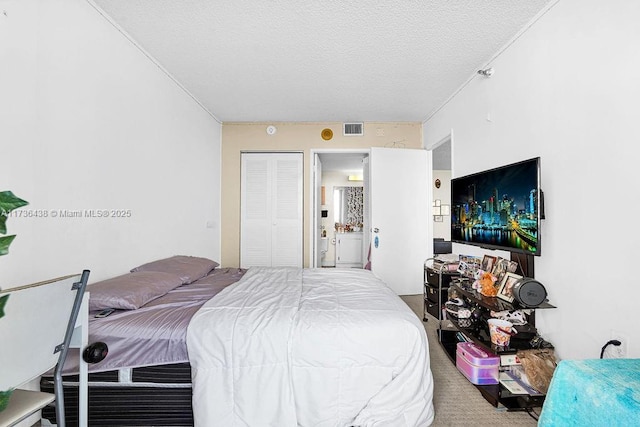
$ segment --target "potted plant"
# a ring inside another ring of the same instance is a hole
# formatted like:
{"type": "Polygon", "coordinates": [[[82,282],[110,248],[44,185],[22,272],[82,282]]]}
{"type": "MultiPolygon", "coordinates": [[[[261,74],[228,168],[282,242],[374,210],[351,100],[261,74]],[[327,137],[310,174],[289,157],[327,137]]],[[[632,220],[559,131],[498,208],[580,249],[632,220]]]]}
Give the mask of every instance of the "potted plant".
{"type": "MultiPolygon", "coordinates": [[[[29,203],[17,197],[10,191],[2,191],[0,194],[0,256],[7,255],[10,245],[16,237],[15,235],[6,235],[7,233],[6,223],[12,211],[28,204],[29,203]]],[[[13,391],[11,388],[10,390],[0,391],[0,411],[4,410],[8,404],[9,399],[13,391]]],[[[0,318],[4,317],[4,308],[10,295],[4,295],[0,297],[0,318]]]]}
{"type": "Polygon", "coordinates": [[[0,237],[0,256],[7,254],[10,245],[16,236],[14,235],[6,235],[7,233],[6,222],[12,211],[28,204],[29,203],[17,197],[10,191],[2,191],[0,194],[0,234],[5,235],[0,237]]]}

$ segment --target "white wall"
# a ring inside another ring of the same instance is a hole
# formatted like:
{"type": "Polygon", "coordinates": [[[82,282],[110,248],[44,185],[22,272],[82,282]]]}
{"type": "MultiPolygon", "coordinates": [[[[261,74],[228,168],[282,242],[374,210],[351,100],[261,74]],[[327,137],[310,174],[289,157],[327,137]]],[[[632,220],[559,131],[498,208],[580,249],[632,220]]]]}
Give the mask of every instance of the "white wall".
{"type": "Polygon", "coordinates": [[[10,287],[90,269],[91,282],[127,272],[130,268],[147,261],[176,254],[198,255],[220,260],[220,124],[85,0],[25,0],[2,2],[0,20],[0,145],[2,160],[0,171],[0,190],[10,190],[31,203],[22,212],[38,210],[48,217],[8,218],[8,232],[18,234],[8,255],[0,258],[0,287],[10,287]],[[82,211],[90,209],[130,210],[129,218],[87,218],[82,211]],[[60,218],[60,210],[81,211],[81,218],[60,218]]]}
{"type": "Polygon", "coordinates": [[[453,131],[453,177],[537,156],[541,156],[541,176],[546,205],[546,217],[541,230],[542,256],[535,259],[535,275],[548,289],[550,301],[557,309],[538,311],[537,324],[544,337],[555,344],[558,357],[565,359],[598,358],[602,347],[617,330],[628,342],[628,357],[640,357],[640,344],[636,316],[640,292],[635,266],[638,262],[637,183],[640,179],[636,144],[640,139],[638,115],[640,57],[637,50],[640,39],[640,2],[618,0],[607,2],[595,1],[561,0],[489,64],[496,70],[492,78],[476,76],[436,114],[424,123],[425,147],[431,146],[453,131]]]}
{"type": "MultiPolygon", "coordinates": [[[[449,210],[451,203],[451,170],[433,170],[432,184],[433,194],[433,200],[440,200],[442,205],[449,205],[449,210]],[[441,182],[440,187],[436,189],[435,182],[438,178],[441,182]]],[[[433,221],[433,238],[442,238],[446,240],[451,240],[451,222],[450,215],[443,215],[442,222],[433,221]]]]}

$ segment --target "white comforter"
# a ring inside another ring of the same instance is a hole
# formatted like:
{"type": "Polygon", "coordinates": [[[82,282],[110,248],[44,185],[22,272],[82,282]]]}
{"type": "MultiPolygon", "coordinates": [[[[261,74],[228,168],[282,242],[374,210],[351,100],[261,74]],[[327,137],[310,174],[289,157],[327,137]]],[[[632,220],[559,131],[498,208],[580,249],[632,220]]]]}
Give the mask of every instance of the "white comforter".
{"type": "Polygon", "coordinates": [[[433,420],[432,391],[433,385],[425,330],[417,317],[394,292],[367,270],[342,269],[251,268],[240,281],[230,286],[200,308],[189,324],[187,342],[193,381],[193,406],[195,425],[203,427],[222,426],[278,426],[429,426],[433,420]]]}

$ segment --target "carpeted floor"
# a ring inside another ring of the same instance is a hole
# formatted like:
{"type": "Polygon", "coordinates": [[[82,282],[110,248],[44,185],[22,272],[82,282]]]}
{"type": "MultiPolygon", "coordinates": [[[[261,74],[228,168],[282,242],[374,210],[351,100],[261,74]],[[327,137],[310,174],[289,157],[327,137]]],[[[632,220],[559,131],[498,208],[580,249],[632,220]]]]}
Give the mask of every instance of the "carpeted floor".
{"type": "MultiPolygon", "coordinates": [[[[434,399],[435,417],[432,427],[453,426],[476,426],[480,427],[517,426],[536,426],[537,422],[527,412],[509,412],[496,408],[483,398],[479,391],[459,372],[438,343],[436,329],[438,320],[427,314],[428,322],[423,322],[426,331],[429,343],[431,369],[434,380],[434,399]]],[[[420,319],[422,319],[423,301],[421,294],[401,297],[420,319]]],[[[536,408],[536,413],[539,413],[541,408],[536,408]]]]}

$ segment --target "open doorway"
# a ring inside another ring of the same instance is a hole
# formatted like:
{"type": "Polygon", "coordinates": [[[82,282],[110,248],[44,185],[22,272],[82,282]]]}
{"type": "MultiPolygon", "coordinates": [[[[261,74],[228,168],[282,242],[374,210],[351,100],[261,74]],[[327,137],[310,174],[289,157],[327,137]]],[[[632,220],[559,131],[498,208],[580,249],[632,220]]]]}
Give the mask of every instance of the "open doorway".
{"type": "Polygon", "coordinates": [[[451,136],[448,136],[432,149],[432,166],[433,188],[433,225],[434,253],[451,253],[451,226],[450,217],[451,195],[451,188],[450,184],[452,175],[452,150],[451,136]]]}
{"type": "Polygon", "coordinates": [[[314,247],[317,256],[314,257],[316,267],[341,267],[362,268],[366,263],[365,243],[364,228],[366,211],[367,191],[365,163],[369,155],[366,151],[357,152],[349,151],[321,152],[317,152],[319,164],[316,168],[320,175],[316,179],[320,186],[319,206],[314,206],[313,210],[318,218],[316,228],[317,232],[314,247]]]}
{"type": "MultiPolygon", "coordinates": [[[[322,205],[321,198],[322,176],[320,154],[341,153],[361,153],[363,161],[363,205],[362,262],[362,268],[369,268],[379,278],[384,281],[399,295],[414,295],[422,292],[422,268],[424,261],[433,253],[429,248],[429,200],[432,193],[428,186],[431,181],[431,152],[424,149],[402,149],[387,147],[372,147],[366,150],[311,150],[310,162],[312,167],[311,191],[313,195],[312,204],[311,250],[313,267],[322,265],[319,249],[322,231],[322,205]]],[[[325,219],[328,244],[332,243],[329,237],[332,223],[325,219]]],[[[325,207],[329,205],[327,196],[330,192],[325,181],[325,207]]],[[[327,208],[326,218],[330,218],[327,208]]],[[[345,174],[343,179],[349,180],[345,174]]]]}

